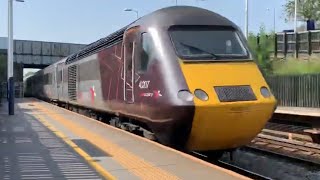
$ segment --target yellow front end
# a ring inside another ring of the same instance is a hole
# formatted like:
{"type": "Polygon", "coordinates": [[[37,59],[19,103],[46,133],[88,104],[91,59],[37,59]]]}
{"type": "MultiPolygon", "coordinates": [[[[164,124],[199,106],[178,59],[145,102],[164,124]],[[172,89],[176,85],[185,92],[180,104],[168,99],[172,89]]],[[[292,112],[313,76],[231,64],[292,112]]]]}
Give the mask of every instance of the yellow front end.
{"type": "Polygon", "coordinates": [[[264,86],[269,88],[258,68],[254,62],[232,62],[198,63],[185,63],[181,62],[181,67],[188,85],[191,92],[193,92],[197,89],[201,89],[208,93],[209,101],[203,101],[194,97],[195,111],[191,133],[186,147],[190,150],[202,151],[228,149],[239,147],[248,143],[260,132],[272,115],[275,107],[276,101],[273,96],[266,98],[261,95],[260,88],[264,86]],[[220,102],[218,97],[214,89],[215,86],[241,86],[244,85],[250,85],[255,95],[257,100],[251,101],[224,102],[220,102]]]}

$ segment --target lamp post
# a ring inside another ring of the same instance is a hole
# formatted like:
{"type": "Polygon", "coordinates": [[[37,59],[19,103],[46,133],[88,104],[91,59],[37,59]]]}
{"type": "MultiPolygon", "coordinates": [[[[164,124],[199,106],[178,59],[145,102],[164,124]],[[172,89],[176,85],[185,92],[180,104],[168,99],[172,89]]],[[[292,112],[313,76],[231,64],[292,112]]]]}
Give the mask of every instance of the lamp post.
{"type": "Polygon", "coordinates": [[[125,9],[124,10],[124,11],[131,12],[135,12],[136,14],[137,20],[139,17],[139,12],[136,10],[128,8],[127,8],[125,9]]]}
{"type": "Polygon", "coordinates": [[[245,0],[245,37],[248,38],[248,25],[249,27],[248,22],[248,15],[249,17],[248,10],[248,0],[245,0]]]}
{"type": "MultiPolygon", "coordinates": [[[[8,67],[7,71],[8,75],[7,79],[8,91],[8,103],[9,115],[14,115],[14,87],[13,70],[14,72],[13,63],[13,0],[8,0],[8,52],[7,67],[8,67]]],[[[20,2],[24,2],[24,0],[16,0],[14,1],[20,2]]]]}

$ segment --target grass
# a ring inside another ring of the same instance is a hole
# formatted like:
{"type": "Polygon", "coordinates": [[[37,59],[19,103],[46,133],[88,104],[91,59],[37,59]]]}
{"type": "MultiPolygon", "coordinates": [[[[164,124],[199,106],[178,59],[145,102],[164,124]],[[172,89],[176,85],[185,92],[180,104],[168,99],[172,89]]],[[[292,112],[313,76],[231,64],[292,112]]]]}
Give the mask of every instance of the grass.
{"type": "Polygon", "coordinates": [[[308,60],[296,59],[289,59],[285,60],[277,60],[273,61],[272,65],[273,67],[273,73],[276,75],[293,75],[312,74],[320,74],[320,59],[312,59],[308,60]]]}

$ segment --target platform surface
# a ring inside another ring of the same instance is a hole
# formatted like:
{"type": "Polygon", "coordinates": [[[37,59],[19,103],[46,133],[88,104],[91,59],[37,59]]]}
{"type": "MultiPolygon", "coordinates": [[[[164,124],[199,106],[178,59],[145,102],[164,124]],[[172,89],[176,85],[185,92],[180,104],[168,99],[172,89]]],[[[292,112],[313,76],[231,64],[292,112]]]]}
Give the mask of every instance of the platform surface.
{"type": "Polygon", "coordinates": [[[1,145],[0,152],[0,179],[126,179],[130,180],[139,179],[199,179],[203,180],[207,179],[232,180],[248,178],[233,172],[211,164],[141,137],[137,136],[102,123],[84,116],[38,100],[29,98],[25,99],[16,100],[16,113],[13,117],[7,115],[5,102],[0,109],[0,141],[1,145]]]}
{"type": "Polygon", "coordinates": [[[6,106],[1,108],[0,121],[0,179],[4,180],[33,179],[84,179],[102,179],[104,178],[84,160],[79,154],[75,153],[73,149],[61,139],[59,138],[32,115],[28,109],[20,108],[16,108],[16,116],[7,116],[6,106]]]}
{"type": "Polygon", "coordinates": [[[276,109],[275,113],[282,114],[287,114],[296,115],[307,116],[320,117],[320,108],[313,108],[297,107],[286,107],[280,106],[276,109]]]}

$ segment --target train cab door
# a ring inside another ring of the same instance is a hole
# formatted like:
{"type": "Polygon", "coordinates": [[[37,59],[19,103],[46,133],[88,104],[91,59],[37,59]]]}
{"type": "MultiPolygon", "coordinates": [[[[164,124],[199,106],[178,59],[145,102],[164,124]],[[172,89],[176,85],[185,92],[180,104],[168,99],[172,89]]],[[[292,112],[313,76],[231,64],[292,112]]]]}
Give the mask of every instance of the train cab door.
{"type": "Polygon", "coordinates": [[[137,45],[139,37],[139,31],[138,27],[134,27],[129,29],[126,33],[124,37],[124,57],[123,55],[124,60],[123,67],[124,71],[123,76],[124,82],[123,80],[124,92],[124,101],[127,103],[134,103],[135,101],[134,92],[135,94],[135,82],[137,78],[136,79],[135,68],[135,60],[137,57],[137,45]]]}

